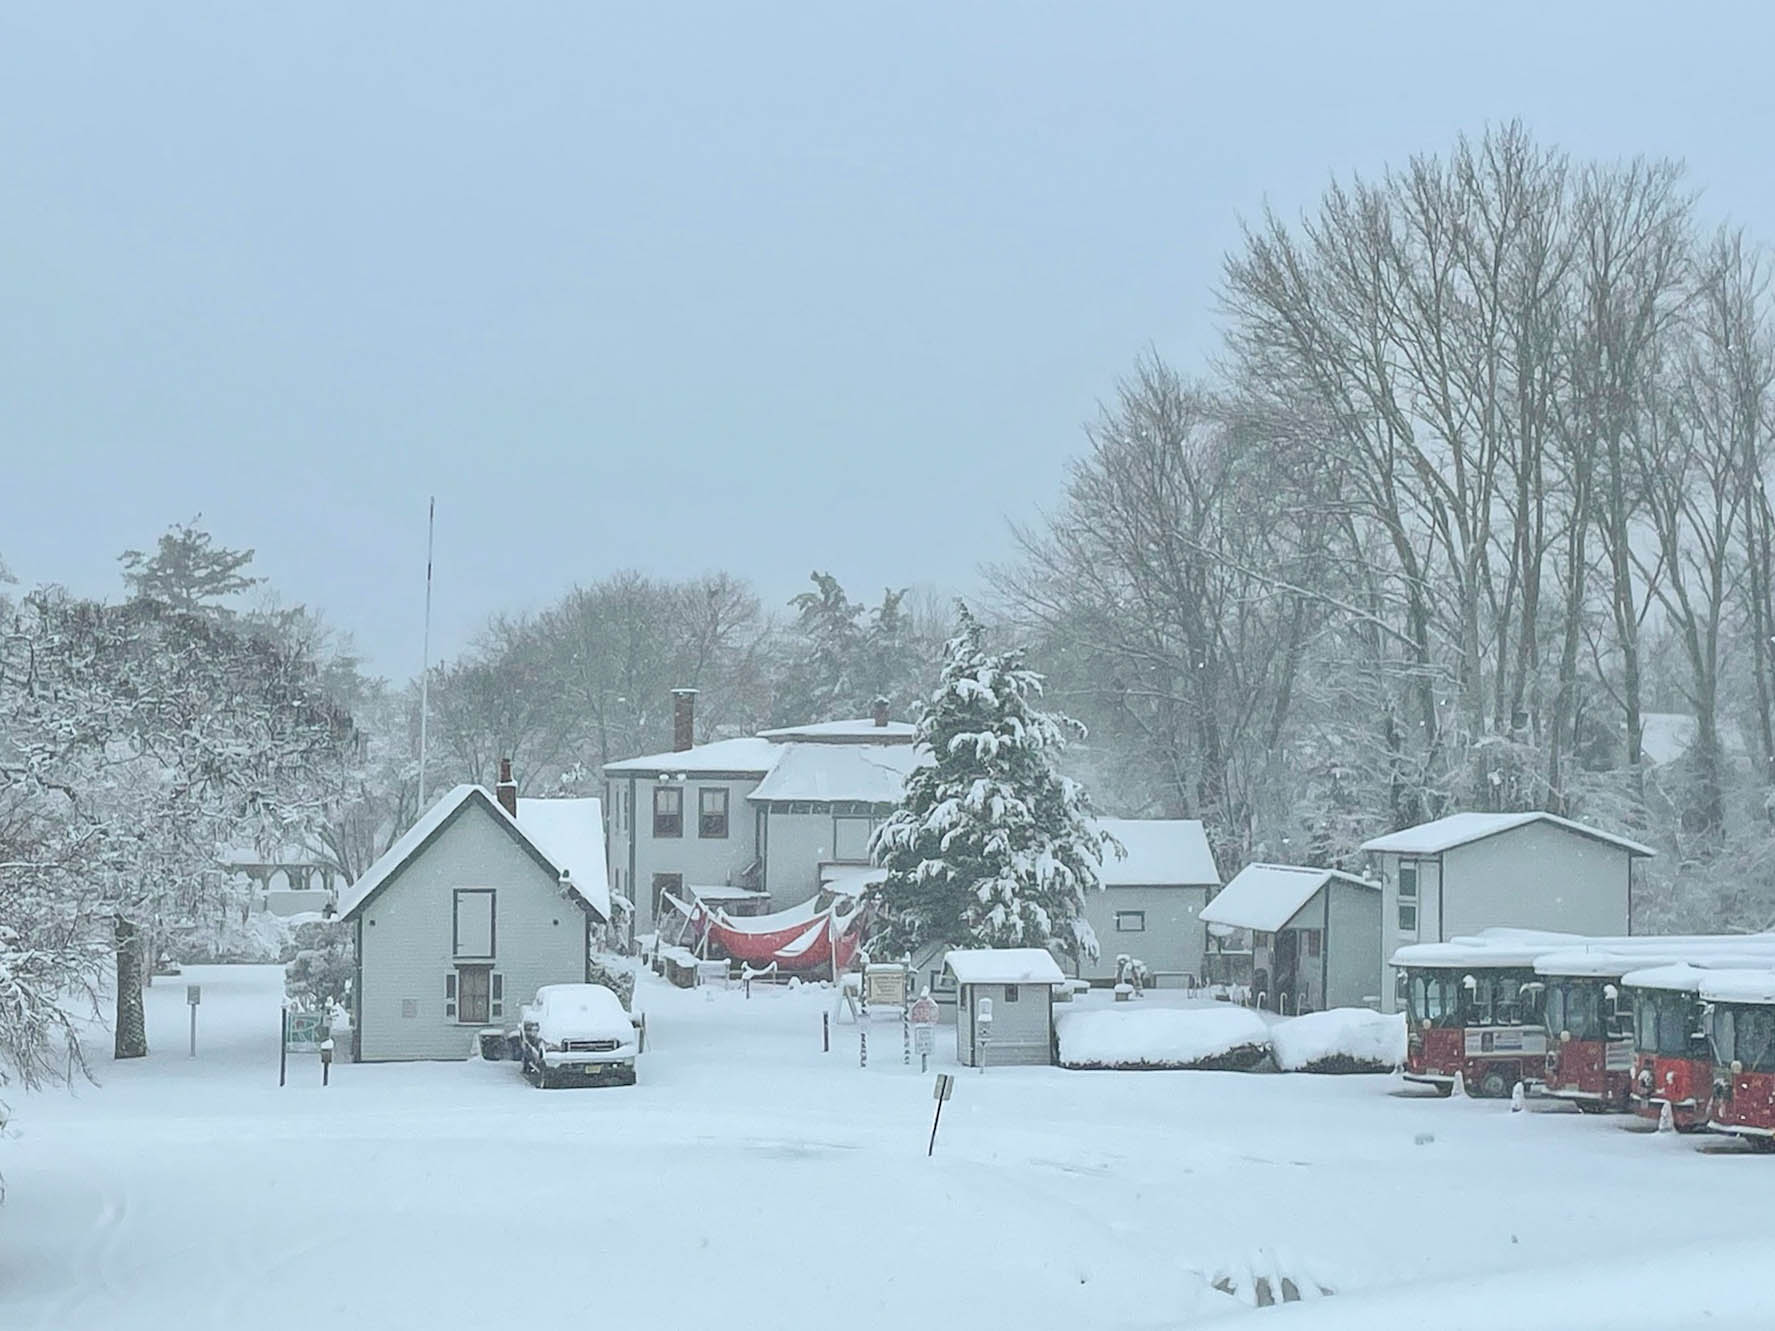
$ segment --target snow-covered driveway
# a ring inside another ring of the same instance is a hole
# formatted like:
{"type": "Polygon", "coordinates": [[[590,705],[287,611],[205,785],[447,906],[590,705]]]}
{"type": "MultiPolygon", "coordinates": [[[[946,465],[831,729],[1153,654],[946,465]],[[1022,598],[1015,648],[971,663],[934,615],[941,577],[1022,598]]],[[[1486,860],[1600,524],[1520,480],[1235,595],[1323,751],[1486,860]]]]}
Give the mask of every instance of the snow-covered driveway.
{"type": "MultiPolygon", "coordinates": [[[[963,1072],[930,1161],[931,1078],[903,1067],[898,1024],[873,1024],[868,1069],[858,1067],[856,1027],[835,1025],[833,1053],[820,1052],[821,990],[686,993],[643,981],[651,1037],[638,1088],[535,1091],[507,1064],[339,1066],[323,1091],[314,1055],[292,1057],[290,1086],[277,1088],[278,969],[203,968],[149,991],[151,1059],[99,1068],[104,1085],[15,1101],[18,1137],[0,1144],[8,1195],[0,1213],[0,1326],[11,1328],[196,1328],[677,1326],[772,1327],[830,1322],[858,1331],[940,1323],[1018,1328],[1177,1326],[1233,1307],[1203,1279],[1268,1253],[1340,1290],[1322,1313],[1387,1296],[1394,1286],[1526,1267],[1648,1266],[1660,1242],[1775,1241],[1775,1160],[1622,1131],[1618,1121],[1399,1096],[1392,1079],[1188,1073],[963,1072]],[[198,1060],[185,1058],[185,979],[204,984],[198,1060]],[[1681,1217],[1666,1237],[1656,1217],[1681,1217]]],[[[1254,1314],[1311,1326],[1312,1309],[1254,1314]]]]}

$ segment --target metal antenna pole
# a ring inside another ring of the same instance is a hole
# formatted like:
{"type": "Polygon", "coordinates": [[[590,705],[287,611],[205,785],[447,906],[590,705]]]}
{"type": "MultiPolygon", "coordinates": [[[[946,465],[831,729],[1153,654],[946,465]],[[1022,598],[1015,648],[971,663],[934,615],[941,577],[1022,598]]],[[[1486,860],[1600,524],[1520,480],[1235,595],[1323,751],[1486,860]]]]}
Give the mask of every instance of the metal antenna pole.
{"type": "Polygon", "coordinates": [[[423,659],[421,683],[421,706],[417,813],[423,813],[426,806],[426,773],[429,677],[429,635],[432,593],[433,541],[435,522],[435,495],[429,500],[424,628],[423,635],[423,659]]]}

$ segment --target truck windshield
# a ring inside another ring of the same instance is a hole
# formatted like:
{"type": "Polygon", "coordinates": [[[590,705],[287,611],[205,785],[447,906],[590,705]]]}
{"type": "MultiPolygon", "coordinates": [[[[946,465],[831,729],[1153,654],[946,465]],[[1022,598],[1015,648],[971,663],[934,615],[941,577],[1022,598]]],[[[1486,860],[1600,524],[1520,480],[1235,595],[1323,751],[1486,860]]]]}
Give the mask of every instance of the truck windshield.
{"type": "Polygon", "coordinates": [[[1639,1052],[1671,1057],[1692,1056],[1695,1052],[1695,1034],[1699,1026],[1698,1004],[1691,994],[1669,990],[1641,990],[1636,993],[1634,1000],[1635,1047],[1639,1052]]]}
{"type": "Polygon", "coordinates": [[[1739,1061],[1746,1072],[1775,1073],[1775,1007],[1763,1005],[1720,1005],[1715,1008],[1710,1027],[1716,1061],[1723,1064],[1739,1061]]]}
{"type": "Polygon", "coordinates": [[[1460,1025],[1458,996],[1459,988],[1457,977],[1450,971],[1419,970],[1412,972],[1408,992],[1408,1005],[1410,1020],[1414,1026],[1420,1026],[1426,1021],[1434,1028],[1450,1028],[1460,1025]]]}
{"type": "Polygon", "coordinates": [[[1605,1008],[1602,981],[1589,979],[1549,979],[1546,984],[1545,1024],[1550,1035],[1556,1037],[1567,1031],[1574,1040],[1593,1041],[1605,1038],[1605,1008]]]}

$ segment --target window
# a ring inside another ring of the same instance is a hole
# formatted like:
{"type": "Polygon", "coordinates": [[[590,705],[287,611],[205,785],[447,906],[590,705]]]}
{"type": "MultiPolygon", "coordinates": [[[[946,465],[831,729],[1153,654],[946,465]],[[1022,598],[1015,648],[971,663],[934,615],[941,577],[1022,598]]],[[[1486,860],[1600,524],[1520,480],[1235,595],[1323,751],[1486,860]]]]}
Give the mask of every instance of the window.
{"type": "Polygon", "coordinates": [[[1401,901],[1398,905],[1398,928],[1401,933],[1415,934],[1417,930],[1417,904],[1401,901]]]}
{"type": "Polygon", "coordinates": [[[1306,957],[1315,958],[1321,956],[1322,944],[1322,931],[1318,929],[1302,930],[1306,957]]]}
{"type": "Polygon", "coordinates": [[[729,818],[729,790],[725,787],[705,787],[699,789],[699,836],[707,838],[724,838],[728,836],[729,818]]]}
{"type": "Polygon", "coordinates": [[[1418,895],[1418,864],[1414,861],[1401,861],[1398,867],[1398,894],[1401,899],[1415,900],[1418,895]]]}
{"type": "Polygon", "coordinates": [[[495,890],[478,889],[456,889],[454,893],[453,955],[457,957],[494,957],[496,943],[495,890]]]}
{"type": "Polygon", "coordinates": [[[842,862],[867,862],[869,858],[868,848],[874,820],[867,816],[840,816],[834,818],[833,859],[842,862]]]}
{"type": "Polygon", "coordinates": [[[1143,910],[1124,910],[1114,912],[1114,927],[1117,932],[1145,932],[1145,914],[1143,910]]]}
{"type": "Polygon", "coordinates": [[[456,977],[457,1019],[460,1024],[485,1025],[491,1018],[492,977],[489,966],[465,966],[459,968],[456,977]]]}
{"type": "Polygon", "coordinates": [[[446,976],[445,989],[445,1014],[447,1018],[455,1018],[457,1013],[457,974],[453,972],[446,976]]]}
{"type": "Polygon", "coordinates": [[[653,835],[657,838],[677,838],[682,836],[683,824],[683,788],[670,785],[658,785],[653,790],[653,835]]]}
{"type": "Polygon", "coordinates": [[[1020,1002],[1019,986],[1015,985],[1006,985],[1004,992],[1004,1001],[1008,1003],[1020,1002]]]}
{"type": "Polygon", "coordinates": [[[668,893],[682,901],[683,875],[678,873],[655,873],[652,877],[652,913],[655,920],[659,919],[665,908],[663,894],[668,893]]]}

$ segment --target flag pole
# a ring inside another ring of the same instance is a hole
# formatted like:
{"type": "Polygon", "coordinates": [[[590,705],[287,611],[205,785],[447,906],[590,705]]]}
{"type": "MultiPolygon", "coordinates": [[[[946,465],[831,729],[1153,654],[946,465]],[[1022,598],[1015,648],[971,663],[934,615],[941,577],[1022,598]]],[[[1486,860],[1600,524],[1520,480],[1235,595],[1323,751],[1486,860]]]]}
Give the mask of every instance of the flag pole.
{"type": "Polygon", "coordinates": [[[428,515],[425,608],[423,638],[423,657],[421,683],[421,706],[419,752],[418,796],[416,814],[424,812],[426,805],[426,774],[429,674],[429,634],[431,614],[433,551],[433,539],[435,523],[435,495],[429,500],[428,515]]]}

